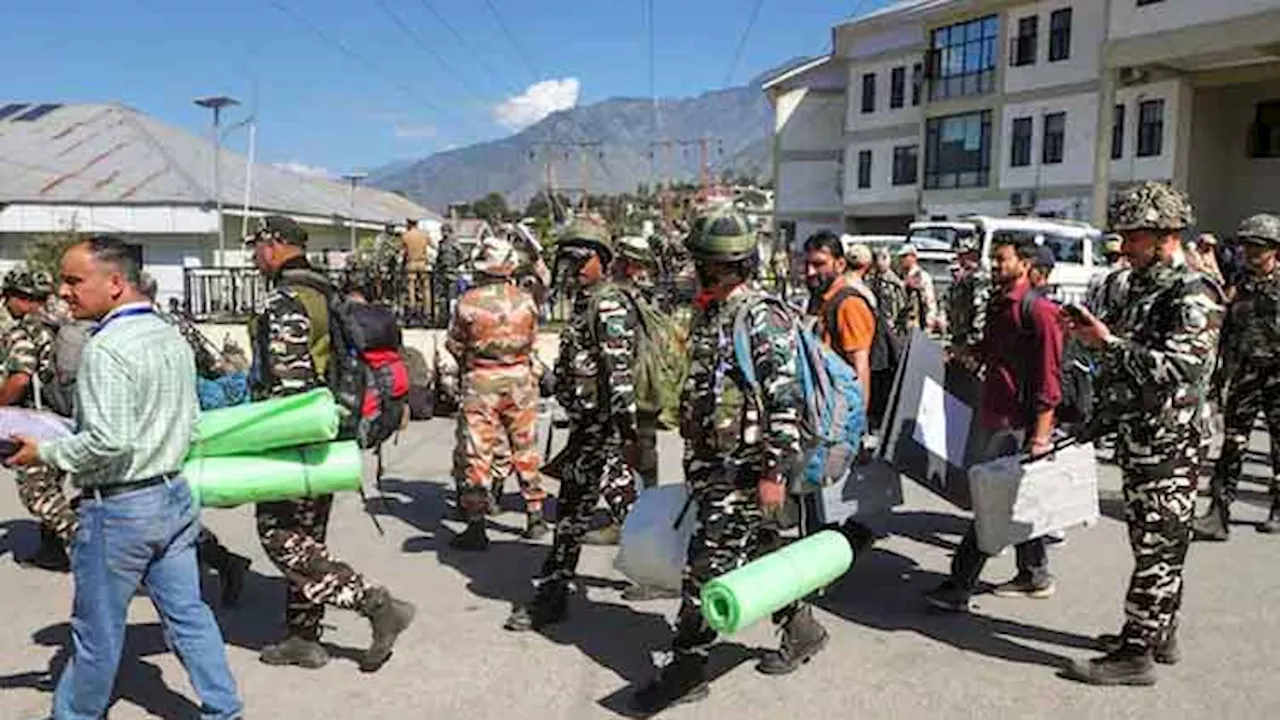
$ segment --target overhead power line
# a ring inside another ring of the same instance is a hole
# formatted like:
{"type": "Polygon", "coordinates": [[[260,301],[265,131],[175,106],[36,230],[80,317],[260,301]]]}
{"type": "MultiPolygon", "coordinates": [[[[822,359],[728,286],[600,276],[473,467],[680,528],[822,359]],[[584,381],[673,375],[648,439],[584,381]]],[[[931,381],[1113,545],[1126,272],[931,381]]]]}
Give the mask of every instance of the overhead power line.
{"type": "Polygon", "coordinates": [[[480,52],[452,23],[445,14],[440,12],[430,0],[418,0],[422,5],[457,42],[486,73],[495,86],[500,86],[508,91],[519,92],[519,88],[514,87],[511,83],[503,79],[502,74],[496,71],[494,67],[485,60],[480,52]]]}
{"type": "Polygon", "coordinates": [[[746,43],[757,20],[764,0],[756,0],[754,4],[746,26],[738,42],[727,72],[724,83],[726,87],[730,86],[738,65],[741,59],[746,43]]]}
{"type": "Polygon", "coordinates": [[[446,60],[438,51],[423,40],[420,35],[411,28],[389,5],[385,0],[374,0],[384,14],[426,54],[430,56],[438,65],[451,75],[457,84],[482,103],[487,103],[487,100],[474,91],[472,83],[463,78],[459,70],[446,60]]]}
{"type": "Polygon", "coordinates": [[[506,23],[498,9],[492,0],[484,0],[503,33],[534,76],[535,82],[543,78],[542,76],[521,43],[506,23]]]}

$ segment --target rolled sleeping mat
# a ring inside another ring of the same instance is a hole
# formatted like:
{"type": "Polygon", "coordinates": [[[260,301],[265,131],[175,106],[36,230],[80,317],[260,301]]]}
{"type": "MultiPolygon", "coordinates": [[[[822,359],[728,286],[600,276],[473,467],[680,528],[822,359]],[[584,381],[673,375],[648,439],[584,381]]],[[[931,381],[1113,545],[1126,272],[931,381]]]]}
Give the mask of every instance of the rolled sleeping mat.
{"type": "Polygon", "coordinates": [[[242,504],[304,498],[344,491],[358,490],[361,485],[363,462],[362,453],[355,441],[344,441],[275,450],[257,455],[191,458],[183,465],[182,475],[189,483],[195,503],[203,507],[234,507],[242,504]]]}
{"type": "Polygon", "coordinates": [[[730,635],[834,582],[848,570],[853,560],[853,551],[843,534],[831,530],[825,530],[790,544],[723,575],[704,585],[701,591],[702,614],[710,627],[720,633],[730,635]]]}
{"type": "Polygon", "coordinates": [[[203,412],[199,416],[187,458],[251,455],[278,449],[329,442],[336,438],[339,426],[338,410],[332,393],[327,388],[320,388],[301,394],[203,412]]]}

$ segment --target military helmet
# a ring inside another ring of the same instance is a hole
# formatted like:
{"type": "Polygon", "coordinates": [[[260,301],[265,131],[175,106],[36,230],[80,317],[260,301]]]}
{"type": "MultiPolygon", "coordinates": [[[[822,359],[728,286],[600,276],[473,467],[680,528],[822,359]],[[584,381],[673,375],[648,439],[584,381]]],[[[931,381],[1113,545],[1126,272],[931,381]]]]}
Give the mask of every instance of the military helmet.
{"type": "Polygon", "coordinates": [[[1179,231],[1194,224],[1195,220],[1191,204],[1186,195],[1165,183],[1147,181],[1121,192],[1110,207],[1109,229],[1114,232],[1141,230],[1179,231]]]}
{"type": "Polygon", "coordinates": [[[975,232],[959,232],[956,236],[953,246],[954,252],[962,254],[965,253],[977,253],[981,252],[981,244],[982,240],[979,234],[975,232]]]}
{"type": "Polygon", "coordinates": [[[730,262],[742,260],[758,253],[758,244],[756,236],[745,219],[730,209],[726,208],[713,211],[697,218],[686,241],[687,248],[696,260],[730,262]]]}
{"type": "Polygon", "coordinates": [[[1280,245],[1280,217],[1268,214],[1257,214],[1242,221],[1237,232],[1237,237],[1240,242],[1248,244],[1280,245]]]}
{"type": "Polygon", "coordinates": [[[612,261],[614,250],[614,245],[612,237],[607,227],[601,220],[590,217],[575,218],[561,234],[558,246],[566,248],[587,248],[599,252],[606,264],[612,261]]]}
{"type": "Polygon", "coordinates": [[[3,292],[6,296],[16,294],[38,299],[42,299],[52,294],[53,290],[53,278],[49,273],[42,271],[31,271],[20,268],[15,268],[6,273],[3,280],[3,292]]]}
{"type": "Polygon", "coordinates": [[[656,258],[652,248],[647,240],[638,236],[623,236],[616,241],[616,250],[619,256],[637,262],[656,266],[656,258]]]}
{"type": "Polygon", "coordinates": [[[514,245],[506,237],[486,236],[477,246],[472,257],[472,263],[477,273],[497,277],[510,277],[516,272],[519,262],[514,245]]]}
{"type": "Polygon", "coordinates": [[[1119,235],[1115,233],[1109,233],[1103,236],[1103,252],[1107,255],[1117,255],[1123,253],[1123,238],[1119,235]]]}

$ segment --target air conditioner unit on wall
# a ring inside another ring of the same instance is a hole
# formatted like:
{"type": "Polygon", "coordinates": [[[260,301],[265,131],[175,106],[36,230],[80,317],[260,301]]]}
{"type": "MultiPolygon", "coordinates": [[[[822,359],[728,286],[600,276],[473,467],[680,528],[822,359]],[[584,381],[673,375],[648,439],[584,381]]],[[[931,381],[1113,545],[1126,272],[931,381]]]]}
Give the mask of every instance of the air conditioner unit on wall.
{"type": "Polygon", "coordinates": [[[1147,70],[1139,67],[1125,67],[1118,70],[1118,80],[1120,84],[1126,86],[1139,84],[1145,82],[1148,76],[1147,70]]]}
{"type": "Polygon", "coordinates": [[[1034,209],[1037,201],[1036,192],[1033,190],[1024,190],[1011,193],[1010,198],[1010,212],[1028,212],[1034,209]]]}

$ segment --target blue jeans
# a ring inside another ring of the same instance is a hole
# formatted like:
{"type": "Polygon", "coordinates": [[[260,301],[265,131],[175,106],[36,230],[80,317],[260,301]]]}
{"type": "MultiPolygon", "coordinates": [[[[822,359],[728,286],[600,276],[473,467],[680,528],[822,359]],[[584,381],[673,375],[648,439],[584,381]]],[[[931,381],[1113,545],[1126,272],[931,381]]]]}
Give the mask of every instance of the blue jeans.
{"type": "Polygon", "coordinates": [[[201,701],[201,717],[206,720],[230,720],[240,717],[243,709],[227,660],[221,630],[201,596],[195,545],[201,525],[187,483],[180,478],[155,486],[103,499],[86,492],[79,507],[79,527],[70,548],[75,589],[71,624],[73,652],[58,682],[54,698],[55,720],[99,720],[108,708],[124,643],[129,604],[140,584],[145,586],[161,620],[168,643],[179,656],[201,701]]]}

